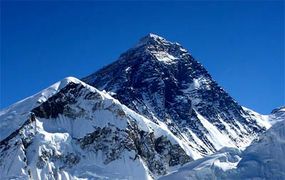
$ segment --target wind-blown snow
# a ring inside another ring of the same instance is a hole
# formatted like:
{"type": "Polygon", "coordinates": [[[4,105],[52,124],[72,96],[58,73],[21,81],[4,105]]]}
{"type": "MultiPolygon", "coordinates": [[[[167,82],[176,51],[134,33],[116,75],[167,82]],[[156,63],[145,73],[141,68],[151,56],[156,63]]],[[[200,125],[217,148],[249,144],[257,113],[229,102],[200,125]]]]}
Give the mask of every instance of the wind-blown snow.
{"type": "Polygon", "coordinates": [[[171,63],[175,61],[173,60],[177,60],[177,58],[167,53],[162,51],[163,52],[155,52],[153,53],[154,55],[157,59],[159,61],[167,63],[171,63]]]}

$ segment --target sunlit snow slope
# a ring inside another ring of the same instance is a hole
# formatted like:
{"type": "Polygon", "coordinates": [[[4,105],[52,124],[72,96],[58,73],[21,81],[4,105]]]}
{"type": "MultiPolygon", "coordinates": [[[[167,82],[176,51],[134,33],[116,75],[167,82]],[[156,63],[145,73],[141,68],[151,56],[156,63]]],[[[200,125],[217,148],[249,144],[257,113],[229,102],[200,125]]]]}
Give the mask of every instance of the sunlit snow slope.
{"type": "Polygon", "coordinates": [[[17,178],[22,179],[63,179],[88,178],[151,179],[168,172],[170,168],[183,164],[192,160],[193,150],[184,142],[180,140],[161,122],[156,124],[131,110],[107,94],[96,89],[74,78],[67,78],[40,92],[1,111],[0,122],[1,139],[0,146],[0,175],[1,179],[17,178]],[[34,113],[35,119],[31,118],[34,113]]]}
{"type": "Polygon", "coordinates": [[[267,131],[261,137],[248,147],[243,152],[238,149],[232,148],[225,148],[214,154],[192,162],[179,169],[178,171],[161,178],[161,180],[186,180],[191,179],[196,180],[219,179],[256,179],[279,180],[285,179],[285,117],[285,107],[281,107],[273,111],[271,115],[269,115],[268,120],[274,125],[267,131]]]}

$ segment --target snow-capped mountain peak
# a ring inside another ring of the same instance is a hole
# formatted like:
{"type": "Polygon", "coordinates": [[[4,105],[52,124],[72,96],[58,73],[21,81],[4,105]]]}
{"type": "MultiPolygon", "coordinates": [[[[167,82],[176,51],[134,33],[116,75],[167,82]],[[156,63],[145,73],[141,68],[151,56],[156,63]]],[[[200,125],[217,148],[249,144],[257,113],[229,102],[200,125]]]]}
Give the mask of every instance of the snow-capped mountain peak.
{"type": "MultiPolygon", "coordinates": [[[[206,69],[189,54],[180,44],[171,42],[155,34],[150,34],[140,40],[138,44],[121,55],[118,60],[111,64],[81,80],[69,76],[38,93],[0,111],[0,179],[16,178],[21,179],[156,179],[178,168],[184,164],[214,153],[225,148],[238,148],[238,152],[246,147],[261,133],[271,126],[267,116],[261,115],[251,110],[242,107],[214,81],[206,69]]],[[[276,110],[270,117],[279,117],[280,110],[276,110]]]]}
{"type": "Polygon", "coordinates": [[[259,123],[249,114],[215,82],[205,68],[198,62],[179,44],[168,41],[164,38],[152,34],[145,37],[140,41],[139,46],[130,49],[121,55],[117,61],[90,75],[83,79],[83,81],[101,90],[105,90],[121,102],[138,113],[148,118],[157,123],[162,122],[166,123],[173,133],[177,134],[188,142],[190,146],[199,151],[201,156],[215,152],[226,144],[216,141],[216,137],[222,137],[227,140],[227,144],[241,148],[246,147],[257,134],[265,130],[264,125],[259,123]]]}

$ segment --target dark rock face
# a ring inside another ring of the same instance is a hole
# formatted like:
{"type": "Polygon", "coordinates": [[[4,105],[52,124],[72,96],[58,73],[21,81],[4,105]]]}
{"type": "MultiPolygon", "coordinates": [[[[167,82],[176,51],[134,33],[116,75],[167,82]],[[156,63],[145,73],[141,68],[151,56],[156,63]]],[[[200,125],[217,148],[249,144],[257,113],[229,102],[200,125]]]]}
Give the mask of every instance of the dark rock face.
{"type": "Polygon", "coordinates": [[[57,164],[61,164],[61,166],[56,168],[61,169],[66,168],[70,168],[76,165],[80,160],[80,156],[76,154],[72,153],[58,154],[53,150],[51,149],[47,149],[43,147],[41,147],[39,151],[40,155],[38,158],[37,165],[36,163],[37,168],[42,169],[49,163],[52,162],[57,162],[57,164]]]}
{"type": "Polygon", "coordinates": [[[134,156],[129,159],[134,160],[140,158],[146,162],[147,166],[152,173],[158,175],[162,175],[166,173],[169,166],[181,165],[186,163],[192,160],[178,144],[172,144],[167,138],[163,136],[156,138],[153,133],[150,133],[140,130],[135,123],[130,123],[127,129],[121,130],[110,124],[106,127],[102,128],[98,128],[93,132],[80,139],[79,142],[81,148],[87,151],[92,151],[96,153],[100,151],[104,152],[105,158],[104,164],[107,164],[114,160],[121,158],[123,153],[126,151],[131,151],[136,152],[134,156]]]}
{"type": "MultiPolygon", "coordinates": [[[[242,115],[246,114],[240,105],[223,90],[211,77],[204,67],[193,58],[183,47],[176,43],[171,43],[160,37],[153,35],[148,35],[140,41],[138,45],[124,53],[120,56],[118,60],[89,76],[83,78],[83,81],[101,90],[105,90],[111,92],[114,97],[131,109],[151,119],[155,122],[158,119],[167,123],[172,132],[176,134],[183,132],[187,134],[187,128],[190,128],[212,151],[216,150],[204,135],[206,130],[198,119],[196,111],[214,125],[222,132],[228,133],[224,124],[219,120],[221,119],[236,131],[241,128],[239,124],[247,131],[238,134],[242,137],[249,136],[264,130],[249,118],[247,119],[242,115]]],[[[192,137],[188,132],[188,138],[191,142],[192,137]]],[[[239,140],[230,136],[234,142],[239,140]]],[[[200,152],[206,151],[201,146],[200,152]]]]}
{"type": "Polygon", "coordinates": [[[79,94],[78,94],[83,87],[84,86],[73,83],[69,83],[67,86],[60,90],[60,92],[51,97],[48,101],[45,102],[36,108],[32,111],[37,117],[49,119],[47,118],[55,118],[60,114],[62,114],[67,111],[65,109],[69,107],[67,106],[75,103],[75,98],[79,96],[79,94]],[[69,95],[72,94],[72,96],[69,95]]]}

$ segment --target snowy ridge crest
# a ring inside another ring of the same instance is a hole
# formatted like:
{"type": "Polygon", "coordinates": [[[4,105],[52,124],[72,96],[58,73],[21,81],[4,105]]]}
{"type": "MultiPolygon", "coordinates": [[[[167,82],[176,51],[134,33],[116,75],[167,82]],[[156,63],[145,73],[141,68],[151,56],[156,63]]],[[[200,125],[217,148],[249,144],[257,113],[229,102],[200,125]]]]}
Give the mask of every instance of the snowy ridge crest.
{"type": "MultiPolygon", "coordinates": [[[[106,93],[99,91],[75,78],[69,77],[53,85],[51,89],[57,92],[37,106],[27,110],[27,116],[18,116],[21,128],[10,129],[7,133],[8,137],[1,141],[0,146],[0,176],[8,179],[12,177],[40,179],[45,179],[63,177],[67,179],[104,177],[125,179],[138,176],[142,179],[150,179],[165,174],[169,168],[191,161],[196,152],[189,147],[186,142],[182,141],[171,132],[163,122],[157,124],[134,112],[106,93]],[[16,162],[15,169],[9,169],[13,164],[4,164],[8,161],[12,163],[16,162]],[[7,159],[11,159],[21,157],[21,160],[10,161],[7,159]],[[34,112],[35,119],[31,119],[30,112],[34,112]],[[97,169],[94,173],[92,169],[97,169]],[[90,171],[90,175],[85,173],[90,171]],[[127,168],[121,169],[122,166],[127,168]]],[[[21,101],[21,106],[25,106],[25,103],[36,102],[41,96],[34,95],[27,101],[21,101]]],[[[15,108],[13,112],[18,112],[15,108]]],[[[1,123],[5,120],[1,118],[1,123]]]]}

